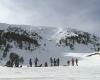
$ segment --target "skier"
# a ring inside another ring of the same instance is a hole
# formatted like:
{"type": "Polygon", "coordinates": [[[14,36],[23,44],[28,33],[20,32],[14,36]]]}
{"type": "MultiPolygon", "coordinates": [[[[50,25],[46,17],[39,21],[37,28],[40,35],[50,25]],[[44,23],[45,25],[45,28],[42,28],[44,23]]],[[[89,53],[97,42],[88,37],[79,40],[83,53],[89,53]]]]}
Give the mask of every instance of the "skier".
{"type": "Polygon", "coordinates": [[[45,63],[45,67],[48,67],[48,63],[46,61],[45,63]]]}
{"type": "Polygon", "coordinates": [[[68,59],[67,64],[69,67],[70,65],[70,61],[68,59]]]}
{"type": "Polygon", "coordinates": [[[51,66],[53,66],[53,60],[51,56],[50,59],[51,66]]]}
{"type": "Polygon", "coordinates": [[[56,66],[56,59],[54,57],[54,66],[56,66]]]}
{"type": "Polygon", "coordinates": [[[72,60],[72,66],[74,66],[74,58],[72,58],[71,62],[72,60]]]}
{"type": "Polygon", "coordinates": [[[38,59],[36,56],[34,63],[35,63],[35,67],[39,67],[37,65],[38,59]]]}
{"type": "Polygon", "coordinates": [[[32,61],[30,57],[29,64],[31,68],[32,66],[32,61]]]}
{"type": "Polygon", "coordinates": [[[78,59],[76,58],[75,62],[76,60],[76,66],[78,66],[78,59]]]}
{"type": "Polygon", "coordinates": [[[58,67],[60,63],[60,59],[58,57],[57,61],[57,65],[58,67]]]}

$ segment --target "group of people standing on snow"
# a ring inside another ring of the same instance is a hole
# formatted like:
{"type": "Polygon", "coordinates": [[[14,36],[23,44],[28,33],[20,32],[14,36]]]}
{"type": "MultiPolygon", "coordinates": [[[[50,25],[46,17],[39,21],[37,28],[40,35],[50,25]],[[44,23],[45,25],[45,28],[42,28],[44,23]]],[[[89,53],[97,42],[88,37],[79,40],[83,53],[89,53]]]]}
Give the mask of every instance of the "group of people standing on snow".
{"type": "MultiPolygon", "coordinates": [[[[39,61],[37,57],[36,57],[34,61],[35,68],[36,67],[42,66],[42,64],[38,66],[38,61],[39,61]]],[[[30,57],[29,64],[31,68],[33,64],[32,62],[32,59],[30,57]]]]}
{"type": "MultiPolygon", "coordinates": [[[[54,58],[50,57],[50,64],[51,68],[53,66],[59,66],[60,64],[60,59],[58,58],[54,58]]],[[[72,58],[72,59],[67,61],[67,66],[78,66],[78,58],[72,58]]],[[[48,67],[49,66],[47,62],[44,62],[44,64],[40,64],[38,63],[39,61],[37,57],[34,59],[34,66],[37,67],[43,67],[41,66],[48,67]]],[[[30,57],[29,64],[31,68],[32,66],[32,59],[30,57]]]]}
{"type": "Polygon", "coordinates": [[[75,66],[75,65],[78,66],[78,59],[76,58],[77,59],[72,58],[72,59],[67,61],[67,65],[70,66],[70,65],[75,66]]]}
{"type": "Polygon", "coordinates": [[[51,66],[59,66],[60,64],[60,60],[61,59],[57,58],[58,59],[50,57],[50,60],[51,66]]]}
{"type": "MultiPolygon", "coordinates": [[[[50,57],[50,65],[53,66],[59,66],[60,64],[60,60],[61,59],[57,58],[58,59],[50,57]]],[[[34,66],[36,67],[40,67],[45,66],[43,67],[48,67],[48,63],[46,62],[43,63],[45,64],[40,64],[38,63],[39,61],[37,57],[34,59],[34,66]]],[[[31,63],[33,63],[31,57],[29,61],[29,65],[31,68],[33,64],[31,63]]]]}

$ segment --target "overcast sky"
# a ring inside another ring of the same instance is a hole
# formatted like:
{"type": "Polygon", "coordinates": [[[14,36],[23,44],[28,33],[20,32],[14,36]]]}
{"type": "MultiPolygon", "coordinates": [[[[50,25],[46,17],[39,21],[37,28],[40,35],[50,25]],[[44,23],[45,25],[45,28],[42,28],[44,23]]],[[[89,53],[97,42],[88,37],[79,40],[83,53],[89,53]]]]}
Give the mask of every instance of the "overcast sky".
{"type": "Polygon", "coordinates": [[[100,0],[0,0],[0,22],[14,24],[24,24],[38,26],[47,26],[64,27],[70,27],[86,31],[98,34],[99,36],[100,32],[100,0]]]}

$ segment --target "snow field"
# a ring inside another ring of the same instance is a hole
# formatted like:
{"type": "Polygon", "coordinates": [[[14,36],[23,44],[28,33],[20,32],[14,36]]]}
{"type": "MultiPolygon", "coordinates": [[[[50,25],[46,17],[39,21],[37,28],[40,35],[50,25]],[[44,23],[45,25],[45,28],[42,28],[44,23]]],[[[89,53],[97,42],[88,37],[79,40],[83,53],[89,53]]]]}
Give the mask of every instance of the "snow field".
{"type": "Polygon", "coordinates": [[[27,67],[19,68],[13,68],[1,67],[0,70],[0,80],[100,80],[100,70],[99,68],[100,66],[91,67],[89,66],[85,67],[87,66],[73,66],[75,67],[69,66],[64,66],[59,67],[46,67],[48,68],[43,67],[37,68],[33,67],[31,68],[27,67]]]}

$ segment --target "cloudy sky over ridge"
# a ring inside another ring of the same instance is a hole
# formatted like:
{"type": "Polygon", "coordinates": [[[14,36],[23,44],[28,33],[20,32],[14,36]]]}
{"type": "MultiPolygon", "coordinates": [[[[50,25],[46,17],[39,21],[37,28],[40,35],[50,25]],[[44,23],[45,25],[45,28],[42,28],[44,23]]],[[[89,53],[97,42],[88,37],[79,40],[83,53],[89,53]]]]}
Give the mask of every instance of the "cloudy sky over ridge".
{"type": "Polygon", "coordinates": [[[100,34],[100,0],[0,0],[0,22],[6,23],[17,24],[23,24],[39,26],[47,26],[64,27],[68,26],[69,27],[80,29],[86,31],[92,32],[93,33],[100,34]]]}

